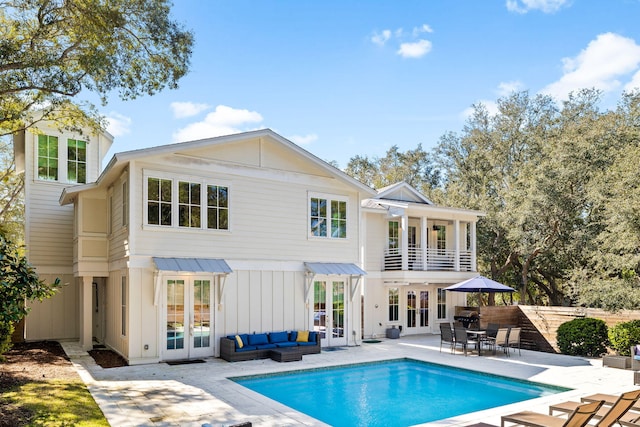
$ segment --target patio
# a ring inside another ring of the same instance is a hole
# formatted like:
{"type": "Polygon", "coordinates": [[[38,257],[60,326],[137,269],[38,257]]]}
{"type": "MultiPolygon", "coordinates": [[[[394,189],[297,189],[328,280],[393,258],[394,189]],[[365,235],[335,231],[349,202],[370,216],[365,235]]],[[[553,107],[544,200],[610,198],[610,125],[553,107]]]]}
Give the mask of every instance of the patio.
{"type": "Polygon", "coordinates": [[[550,404],[577,399],[581,396],[596,393],[618,393],[633,389],[633,371],[604,367],[601,359],[591,359],[522,350],[522,356],[515,354],[508,358],[502,353],[464,356],[459,352],[453,355],[446,349],[439,353],[440,341],[439,335],[410,336],[347,348],[343,351],[324,351],[320,354],[305,355],[300,362],[279,363],[269,359],[232,363],[216,358],[207,359],[206,363],[170,366],[165,363],[104,369],[95,364],[92,358],[80,350],[76,343],[62,343],[111,425],[116,426],[177,426],[200,427],[204,425],[226,426],[249,421],[255,426],[318,426],[326,425],[225,379],[234,376],[259,374],[392,359],[404,357],[573,388],[575,390],[426,424],[430,426],[463,426],[482,422],[500,426],[500,415],[526,409],[546,413],[550,404]]]}

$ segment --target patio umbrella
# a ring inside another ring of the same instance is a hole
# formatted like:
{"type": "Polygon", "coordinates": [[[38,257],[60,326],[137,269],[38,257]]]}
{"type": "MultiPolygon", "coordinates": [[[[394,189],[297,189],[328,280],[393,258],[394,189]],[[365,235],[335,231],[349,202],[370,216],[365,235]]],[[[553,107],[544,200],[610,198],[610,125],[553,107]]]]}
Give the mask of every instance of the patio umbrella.
{"type": "MultiPolygon", "coordinates": [[[[444,289],[448,291],[459,292],[495,293],[500,292],[515,292],[515,289],[483,276],[478,276],[450,286],[444,289]]],[[[481,305],[482,305],[480,297],[479,299],[481,305]]]]}
{"type": "Polygon", "coordinates": [[[461,292],[485,292],[489,293],[502,292],[514,292],[515,289],[483,276],[478,276],[450,286],[444,289],[448,291],[461,292]]]}

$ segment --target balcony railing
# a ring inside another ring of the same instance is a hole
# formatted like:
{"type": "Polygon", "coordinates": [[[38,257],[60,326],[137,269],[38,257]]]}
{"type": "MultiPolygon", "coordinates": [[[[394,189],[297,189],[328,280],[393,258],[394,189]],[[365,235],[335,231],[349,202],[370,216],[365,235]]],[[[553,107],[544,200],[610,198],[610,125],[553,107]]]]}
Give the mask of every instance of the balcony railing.
{"type": "MultiPolygon", "coordinates": [[[[426,259],[423,259],[423,253],[420,248],[416,247],[407,249],[407,269],[414,271],[456,271],[456,250],[428,249],[425,251],[426,259]]],[[[384,255],[384,270],[402,270],[403,261],[402,256],[402,251],[399,249],[386,249],[384,255]]],[[[471,250],[459,250],[459,271],[473,271],[471,250]]]]}

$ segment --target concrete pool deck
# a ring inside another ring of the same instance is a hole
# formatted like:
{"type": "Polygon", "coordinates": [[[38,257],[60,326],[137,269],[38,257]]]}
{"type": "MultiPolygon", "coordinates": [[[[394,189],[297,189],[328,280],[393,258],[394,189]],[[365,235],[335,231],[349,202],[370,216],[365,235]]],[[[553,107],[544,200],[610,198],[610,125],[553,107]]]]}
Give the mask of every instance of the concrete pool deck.
{"type": "Polygon", "coordinates": [[[95,364],[94,360],[75,343],[61,343],[111,425],[115,427],[142,426],[220,427],[249,422],[256,426],[325,426],[325,424],[234,383],[228,377],[252,375],[402,358],[408,358],[572,388],[573,390],[487,410],[424,424],[424,426],[464,426],[482,422],[500,426],[500,416],[526,409],[547,413],[549,405],[567,400],[578,400],[582,396],[595,393],[619,393],[633,389],[633,371],[602,366],[602,360],[568,356],[522,350],[521,356],[515,351],[508,358],[500,349],[495,356],[488,351],[481,356],[473,353],[466,357],[459,351],[452,355],[446,347],[440,352],[440,335],[418,335],[391,339],[382,339],[380,343],[365,343],[356,347],[342,347],[337,351],[323,350],[321,354],[305,355],[302,361],[279,363],[269,359],[230,363],[218,358],[208,358],[202,363],[169,366],[163,363],[104,369],[95,364]]]}

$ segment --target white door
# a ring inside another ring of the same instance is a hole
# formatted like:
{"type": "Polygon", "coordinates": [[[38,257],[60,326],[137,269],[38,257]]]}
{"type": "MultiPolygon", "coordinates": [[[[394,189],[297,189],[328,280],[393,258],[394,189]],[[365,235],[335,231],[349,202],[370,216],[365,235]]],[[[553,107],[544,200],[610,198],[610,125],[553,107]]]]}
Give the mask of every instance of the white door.
{"type": "Polygon", "coordinates": [[[407,334],[414,334],[431,332],[429,322],[429,291],[424,289],[413,289],[409,288],[406,292],[406,328],[407,334]]]}
{"type": "Polygon", "coordinates": [[[164,311],[166,328],[164,332],[163,355],[163,360],[188,359],[211,356],[213,355],[213,340],[212,309],[213,305],[211,287],[212,282],[211,278],[175,277],[165,278],[165,302],[164,311]]]}
{"type": "Polygon", "coordinates": [[[346,315],[347,311],[345,293],[346,286],[344,279],[329,279],[325,280],[319,280],[314,282],[314,330],[320,334],[322,346],[338,346],[347,344],[347,332],[346,315]]]}

